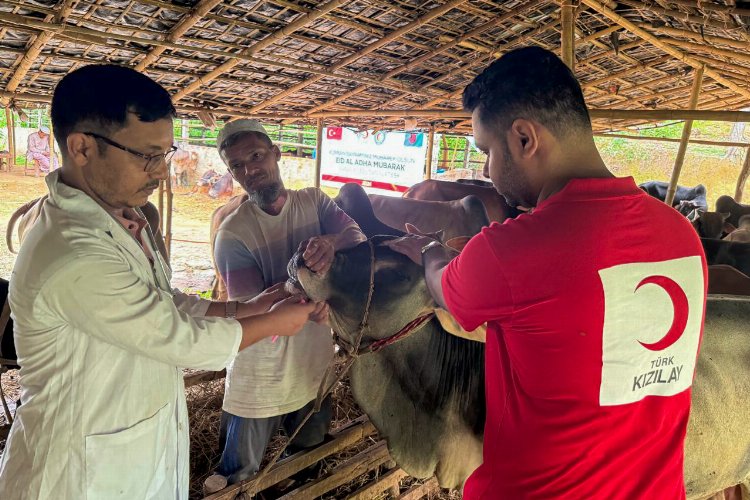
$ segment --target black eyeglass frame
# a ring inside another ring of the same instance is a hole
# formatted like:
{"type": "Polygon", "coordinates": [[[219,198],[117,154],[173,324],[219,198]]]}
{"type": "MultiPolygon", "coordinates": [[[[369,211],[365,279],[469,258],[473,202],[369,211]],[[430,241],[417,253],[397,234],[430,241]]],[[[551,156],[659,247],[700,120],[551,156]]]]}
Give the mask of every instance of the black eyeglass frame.
{"type": "Polygon", "coordinates": [[[159,163],[158,159],[161,158],[167,163],[171,160],[178,147],[173,145],[167,152],[156,154],[145,154],[122,145],[104,136],[91,132],[81,132],[84,134],[95,138],[101,140],[107,144],[146,160],[146,163],[144,167],[144,172],[149,173],[155,171],[156,167],[159,163]]]}

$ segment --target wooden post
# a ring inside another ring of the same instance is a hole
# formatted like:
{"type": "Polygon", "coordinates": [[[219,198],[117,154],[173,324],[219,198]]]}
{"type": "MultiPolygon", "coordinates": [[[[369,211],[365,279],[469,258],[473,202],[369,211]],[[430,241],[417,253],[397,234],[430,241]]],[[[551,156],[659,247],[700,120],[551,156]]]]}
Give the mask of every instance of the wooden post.
{"type": "Polygon", "coordinates": [[[50,167],[49,172],[52,172],[55,168],[56,155],[55,150],[55,143],[54,132],[51,120],[50,120],[48,141],[49,139],[50,163],[50,167]]]}
{"type": "Polygon", "coordinates": [[[439,169],[442,165],[442,168],[446,169],[446,164],[448,160],[447,157],[448,152],[447,149],[447,138],[446,134],[443,134],[441,138],[441,144],[442,152],[440,161],[438,165],[439,169]]]}
{"type": "Polygon", "coordinates": [[[11,172],[13,167],[15,166],[16,151],[15,142],[15,122],[13,114],[9,106],[5,108],[6,116],[6,121],[8,133],[8,144],[10,156],[8,166],[8,172],[11,172]]]}
{"type": "Polygon", "coordinates": [[[742,198],[745,184],[750,173],[750,148],[747,148],[746,155],[737,183],[734,198],[737,203],[741,203],[742,198]]]}
{"type": "MultiPolygon", "coordinates": [[[[693,120],[686,120],[683,127],[682,135],[677,155],[665,200],[665,203],[671,207],[675,196],[676,188],[684,161],[689,138],[692,130],[693,120]]],[[[704,71],[704,67],[696,69],[693,82],[689,104],[689,109],[693,110],[696,109],[702,83],[704,71]]]]}
{"type": "Polygon", "coordinates": [[[431,179],[432,173],[432,162],[434,142],[435,130],[434,126],[431,125],[429,131],[428,137],[427,152],[425,171],[425,179],[431,179]]]}
{"type": "Polygon", "coordinates": [[[564,63],[573,71],[575,71],[575,6],[572,0],[560,0],[561,6],[561,23],[562,27],[561,46],[561,57],[564,63]]]}
{"type": "Polygon", "coordinates": [[[171,180],[167,178],[166,183],[166,222],[164,234],[164,239],[167,252],[167,258],[171,257],[172,226],[172,218],[173,196],[171,180]]]}
{"type": "Polygon", "coordinates": [[[464,153],[464,169],[469,169],[470,167],[469,158],[470,146],[469,142],[468,137],[464,137],[465,142],[464,153]]]}
{"type": "Polygon", "coordinates": [[[322,151],[323,129],[324,127],[322,118],[318,118],[317,121],[316,152],[314,187],[320,188],[321,176],[322,155],[322,151]]]}

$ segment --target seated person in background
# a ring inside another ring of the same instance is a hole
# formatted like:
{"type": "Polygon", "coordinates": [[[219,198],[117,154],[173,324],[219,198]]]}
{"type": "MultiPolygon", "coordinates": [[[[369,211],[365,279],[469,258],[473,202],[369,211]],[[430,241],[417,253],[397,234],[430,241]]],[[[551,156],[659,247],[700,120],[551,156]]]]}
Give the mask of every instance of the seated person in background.
{"type": "Polygon", "coordinates": [[[50,146],[49,128],[45,126],[41,126],[38,131],[29,135],[27,143],[27,160],[29,163],[33,162],[35,169],[35,176],[39,177],[39,172],[47,173],[59,167],[56,156],[51,157],[50,146]]]}

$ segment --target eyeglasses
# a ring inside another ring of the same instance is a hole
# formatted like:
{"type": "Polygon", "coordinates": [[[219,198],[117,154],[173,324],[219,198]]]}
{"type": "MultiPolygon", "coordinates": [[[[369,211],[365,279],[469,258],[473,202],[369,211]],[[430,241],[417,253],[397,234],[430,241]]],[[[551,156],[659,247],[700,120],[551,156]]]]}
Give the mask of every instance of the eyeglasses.
{"type": "Polygon", "coordinates": [[[89,132],[83,132],[83,134],[88,135],[97,139],[101,140],[107,144],[146,160],[144,167],[144,172],[149,173],[155,171],[162,160],[168,164],[178,148],[174,145],[167,152],[156,154],[145,154],[122,145],[108,138],[98,134],[89,132]]]}

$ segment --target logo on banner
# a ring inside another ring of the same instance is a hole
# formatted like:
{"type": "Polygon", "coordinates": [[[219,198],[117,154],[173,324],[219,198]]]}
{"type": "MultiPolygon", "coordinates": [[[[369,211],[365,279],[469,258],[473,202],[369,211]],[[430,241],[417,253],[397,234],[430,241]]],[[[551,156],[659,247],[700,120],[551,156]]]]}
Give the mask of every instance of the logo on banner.
{"type": "Polygon", "coordinates": [[[695,256],[661,262],[624,264],[599,271],[604,293],[604,319],[602,343],[602,372],[600,390],[600,404],[604,406],[634,403],[648,396],[670,396],[688,389],[692,382],[699,342],[704,303],[703,298],[704,285],[700,256],[695,256]]]}
{"type": "Polygon", "coordinates": [[[326,130],[326,138],[330,140],[341,140],[342,138],[343,131],[342,127],[327,127],[326,130]]]}
{"type": "Polygon", "coordinates": [[[417,147],[423,147],[423,140],[424,134],[420,133],[406,133],[404,141],[404,146],[417,147]]]}
{"type": "Polygon", "coordinates": [[[379,145],[383,144],[386,138],[386,134],[388,134],[384,131],[378,131],[378,132],[374,134],[374,140],[375,144],[379,145]]]}

